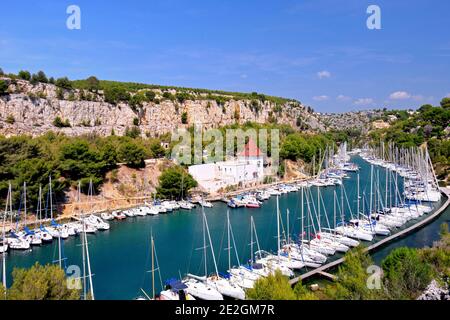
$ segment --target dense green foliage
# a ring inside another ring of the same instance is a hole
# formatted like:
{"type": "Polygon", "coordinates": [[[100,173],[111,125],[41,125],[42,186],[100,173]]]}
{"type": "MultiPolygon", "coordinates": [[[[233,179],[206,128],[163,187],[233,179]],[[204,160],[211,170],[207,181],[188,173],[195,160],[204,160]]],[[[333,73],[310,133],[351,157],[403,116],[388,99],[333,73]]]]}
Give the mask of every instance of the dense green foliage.
{"type": "Polygon", "coordinates": [[[71,126],[70,123],[68,119],[64,120],[63,120],[58,116],[54,119],[53,124],[54,126],[60,128],[66,127],[70,127],[71,126]]]}
{"type": "Polygon", "coordinates": [[[328,144],[331,144],[332,141],[327,138],[323,135],[309,135],[298,133],[293,133],[286,137],[281,145],[280,155],[282,159],[297,160],[301,159],[309,163],[315,155],[317,160],[320,152],[321,152],[323,156],[323,152],[328,144]]]}
{"type": "Polygon", "coordinates": [[[129,166],[134,168],[145,167],[144,159],[145,161],[146,152],[144,148],[130,139],[130,140],[126,142],[121,144],[118,151],[118,155],[121,160],[129,166]]]}
{"type": "Polygon", "coordinates": [[[29,81],[31,79],[31,75],[29,71],[21,70],[20,72],[19,70],[18,77],[21,79],[29,81]]]}
{"type": "Polygon", "coordinates": [[[0,80],[0,96],[5,95],[8,93],[8,85],[6,81],[4,80],[0,80]]]}
{"type": "MultiPolygon", "coordinates": [[[[121,82],[104,80],[100,80],[99,83],[100,90],[110,90],[113,88],[118,88],[130,93],[134,93],[141,90],[148,89],[158,89],[166,92],[169,90],[176,90],[178,94],[174,97],[170,97],[171,99],[175,99],[183,103],[185,100],[192,99],[191,95],[195,94],[197,99],[209,99],[216,100],[218,104],[221,104],[226,97],[228,97],[236,100],[243,99],[249,99],[247,100],[256,99],[262,101],[270,101],[276,103],[283,104],[289,102],[299,103],[294,100],[260,94],[255,92],[251,93],[247,93],[229,92],[217,90],[213,90],[194,88],[190,88],[170,86],[155,85],[129,82],[121,82]]],[[[72,81],[74,87],[78,89],[88,89],[89,85],[87,79],[85,80],[78,80],[72,81]]]]}
{"type": "Polygon", "coordinates": [[[7,291],[7,300],[80,300],[80,289],[69,289],[67,283],[67,279],[64,271],[56,265],[50,265],[42,266],[37,263],[29,269],[21,269],[15,268],[12,273],[13,279],[13,284],[7,291]]]}
{"type": "Polygon", "coordinates": [[[431,281],[432,277],[432,267],[422,261],[419,255],[419,251],[411,248],[404,247],[393,250],[382,262],[382,267],[385,273],[385,285],[387,286],[390,297],[394,299],[404,299],[413,298],[421,293],[431,281]]]}
{"type": "Polygon", "coordinates": [[[182,124],[187,124],[188,118],[187,112],[183,112],[181,116],[181,120],[182,124]]]}
{"type": "Polygon", "coordinates": [[[336,274],[337,280],[323,287],[318,291],[314,292],[298,284],[293,288],[289,287],[288,280],[280,274],[256,281],[254,288],[248,291],[248,298],[262,300],[322,299],[343,300],[371,300],[388,299],[393,300],[416,299],[426,288],[433,278],[440,282],[444,281],[450,284],[450,235],[448,231],[448,226],[444,224],[441,231],[442,238],[431,248],[416,249],[403,247],[392,250],[382,261],[381,266],[383,272],[380,276],[378,286],[370,277],[375,274],[367,268],[375,264],[362,246],[353,249],[346,253],[344,262],[340,265],[336,274]],[[371,289],[368,284],[375,285],[371,289]]]}
{"type": "Polygon", "coordinates": [[[115,104],[119,102],[128,102],[130,99],[130,93],[123,88],[118,86],[115,87],[108,87],[104,89],[104,93],[105,101],[110,103],[115,104]]]}
{"type": "Polygon", "coordinates": [[[62,89],[71,90],[73,88],[72,83],[67,77],[62,77],[64,78],[58,78],[55,83],[56,86],[62,88],[62,89]]]}
{"type": "Polygon", "coordinates": [[[165,169],[159,178],[159,185],[157,189],[158,196],[164,199],[180,199],[181,197],[185,197],[189,190],[197,186],[197,181],[180,166],[176,166],[165,169]]]}
{"type": "Polygon", "coordinates": [[[254,288],[248,290],[246,295],[247,299],[252,300],[310,300],[315,299],[315,296],[306,289],[300,282],[295,285],[294,289],[292,289],[289,283],[288,278],[282,275],[280,271],[276,271],[274,275],[271,275],[266,278],[261,278],[256,281],[254,288]]]}
{"type": "Polygon", "coordinates": [[[12,182],[14,204],[16,208],[19,203],[20,192],[24,182],[27,182],[27,190],[28,206],[32,208],[36,206],[39,185],[43,185],[43,193],[47,194],[49,177],[51,175],[53,179],[54,202],[65,202],[64,190],[71,186],[75,186],[80,179],[82,183],[82,191],[87,193],[87,186],[91,178],[96,188],[101,185],[107,172],[116,167],[116,163],[123,162],[132,167],[141,167],[145,158],[161,157],[164,153],[159,140],[112,136],[105,138],[94,136],[70,137],[50,132],[43,136],[34,138],[26,136],[19,136],[8,138],[0,137],[0,204],[5,201],[8,188],[8,182],[12,182]]]}

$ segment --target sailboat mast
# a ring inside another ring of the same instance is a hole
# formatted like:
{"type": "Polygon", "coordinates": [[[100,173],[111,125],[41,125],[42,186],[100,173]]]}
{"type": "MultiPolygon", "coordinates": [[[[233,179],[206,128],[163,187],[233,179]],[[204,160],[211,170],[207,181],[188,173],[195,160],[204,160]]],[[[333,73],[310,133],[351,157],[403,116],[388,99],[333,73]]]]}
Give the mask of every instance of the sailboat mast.
{"type": "MultiPolygon", "coordinates": [[[[333,214],[334,228],[336,228],[337,221],[336,216],[336,192],[334,189],[333,194],[334,192],[333,196],[334,194],[333,201],[333,214]]],[[[359,198],[358,201],[359,203],[359,198]]],[[[359,207],[359,204],[358,205],[359,207]]]]}
{"type": "Polygon", "coordinates": [[[154,244],[153,235],[151,235],[151,247],[152,265],[152,287],[153,299],[155,299],[155,282],[154,273],[155,269],[154,264],[154,244]]]}
{"type": "Polygon", "coordinates": [[[27,212],[26,195],[26,182],[24,182],[24,216],[25,220],[24,222],[24,226],[27,226],[27,212]]]}
{"type": "Polygon", "coordinates": [[[290,213],[288,208],[287,211],[287,244],[291,243],[290,242],[290,237],[289,222],[289,217],[290,213]]]}
{"type": "MultiPolygon", "coordinates": [[[[95,300],[93,286],[91,269],[90,262],[89,251],[86,232],[84,232],[85,242],[86,249],[87,265],[89,278],[89,282],[91,297],[92,300],[95,300]]],[[[84,218],[83,220],[83,224],[85,224],[84,218]]]]}
{"type": "Polygon", "coordinates": [[[50,208],[51,220],[53,220],[53,214],[52,197],[52,183],[51,176],[49,176],[49,185],[50,201],[50,208]]]}
{"type": "Polygon", "coordinates": [[[231,254],[230,237],[230,223],[229,214],[229,210],[227,210],[227,230],[228,248],[228,268],[229,266],[228,270],[232,269],[231,268],[231,254]]]}
{"type": "MultiPolygon", "coordinates": [[[[6,280],[6,251],[2,253],[2,283],[5,289],[5,296],[6,294],[7,285],[6,280]]],[[[8,198],[11,196],[9,190],[8,193],[6,202],[5,207],[5,212],[3,217],[2,234],[2,244],[4,247],[5,243],[5,225],[8,207],[8,198]]]]}
{"type": "Polygon", "coordinates": [[[210,244],[211,253],[213,258],[214,265],[216,273],[216,275],[219,275],[218,269],[215,257],[213,246],[210,234],[209,228],[207,222],[206,216],[204,212],[204,208],[202,207],[203,214],[205,222],[206,230],[208,235],[208,239],[210,244]]]}
{"type": "Polygon", "coordinates": [[[357,215],[361,214],[360,213],[360,176],[358,172],[357,177],[357,215]]]}
{"type": "MultiPolygon", "coordinates": [[[[85,243],[85,233],[86,235],[85,228],[85,224],[84,219],[83,210],[81,211],[82,221],[82,233],[81,237],[82,253],[83,276],[83,296],[84,300],[87,300],[87,290],[86,271],[86,251],[85,253],[86,248],[85,243]]],[[[78,201],[80,201],[80,196],[81,184],[79,180],[78,185],[77,195],[78,197],[78,201]]]]}
{"type": "Polygon", "coordinates": [[[10,230],[11,228],[12,230],[13,223],[13,219],[12,202],[12,186],[10,182],[9,183],[9,195],[10,193],[9,202],[9,210],[11,218],[10,230]]]}
{"type": "Polygon", "coordinates": [[[277,211],[277,254],[279,260],[280,258],[280,224],[279,207],[279,197],[277,194],[277,207],[276,205],[277,211]]]}
{"type": "Polygon", "coordinates": [[[369,214],[373,213],[372,212],[372,199],[373,195],[372,191],[373,193],[372,187],[373,189],[373,165],[371,165],[371,169],[370,182],[370,193],[369,210],[369,214]]]}
{"type": "Polygon", "coordinates": [[[251,216],[251,240],[250,244],[251,248],[251,261],[252,265],[254,261],[253,253],[254,255],[253,243],[254,245],[253,236],[253,216],[251,216]]]}
{"type": "Polygon", "coordinates": [[[205,217],[203,209],[203,204],[202,207],[202,215],[203,225],[202,223],[203,229],[203,240],[204,258],[204,265],[205,273],[205,277],[206,279],[208,275],[207,272],[207,259],[206,242],[206,238],[205,223],[206,225],[205,217]]]}

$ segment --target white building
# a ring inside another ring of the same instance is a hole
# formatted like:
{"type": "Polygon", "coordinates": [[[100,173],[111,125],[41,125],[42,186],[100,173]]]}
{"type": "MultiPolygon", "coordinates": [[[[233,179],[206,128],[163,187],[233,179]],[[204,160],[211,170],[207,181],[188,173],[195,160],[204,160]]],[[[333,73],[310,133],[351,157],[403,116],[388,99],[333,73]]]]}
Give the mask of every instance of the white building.
{"type": "Polygon", "coordinates": [[[214,163],[210,163],[198,165],[189,166],[189,173],[196,179],[200,186],[209,192],[215,193],[220,189],[230,186],[244,186],[245,184],[262,182],[264,178],[264,166],[263,168],[264,156],[251,138],[243,150],[237,155],[237,159],[214,163]]]}

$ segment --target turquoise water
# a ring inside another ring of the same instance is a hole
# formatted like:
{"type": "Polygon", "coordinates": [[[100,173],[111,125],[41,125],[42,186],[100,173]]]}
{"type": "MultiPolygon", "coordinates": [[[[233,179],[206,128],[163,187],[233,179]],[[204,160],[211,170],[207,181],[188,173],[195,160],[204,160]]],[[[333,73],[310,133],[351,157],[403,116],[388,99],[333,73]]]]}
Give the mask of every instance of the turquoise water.
{"type": "MultiPolygon", "coordinates": [[[[97,299],[132,299],[140,295],[140,287],[147,291],[151,291],[150,256],[150,234],[153,233],[162,280],[183,275],[188,272],[203,275],[203,251],[198,249],[203,243],[201,214],[198,208],[191,211],[180,211],[164,215],[129,218],[124,221],[112,221],[110,230],[88,236],[95,295],[97,299]]],[[[241,264],[250,258],[250,216],[254,217],[261,248],[268,251],[276,249],[276,200],[273,196],[258,209],[230,209],[230,218],[241,264]]],[[[227,206],[222,203],[215,203],[213,208],[205,208],[219,270],[225,271],[228,264],[226,246],[226,216],[227,206]]],[[[37,247],[28,252],[13,251],[7,254],[8,285],[12,281],[11,272],[14,267],[30,267],[36,260],[42,264],[51,263],[58,258],[57,244],[55,240],[53,244],[37,247]]],[[[383,248],[374,255],[375,260],[379,260],[395,247],[402,245],[421,247],[428,245],[439,238],[439,225],[450,219],[450,210],[446,210],[437,220],[420,230],[398,241],[383,248]]],[[[280,209],[282,213],[284,224],[286,223],[286,210],[290,210],[290,235],[299,234],[300,224],[300,192],[280,196],[280,209]]],[[[64,253],[67,265],[81,265],[80,237],[72,237],[64,242],[64,253]]],[[[361,165],[360,178],[360,191],[369,194],[370,167],[357,156],[353,161],[361,165]]],[[[351,208],[356,212],[356,173],[350,173],[350,179],[343,180],[351,208]]],[[[331,224],[333,220],[333,191],[337,190],[339,196],[339,189],[335,187],[320,188],[331,224]]],[[[213,272],[213,265],[211,256],[208,251],[208,271],[213,272]]],[[[380,170],[379,177],[384,189],[384,171],[380,170]]],[[[312,198],[317,199],[316,188],[312,188],[312,198]]],[[[326,226],[326,220],[322,216],[322,226],[326,226]]],[[[236,264],[233,250],[233,264],[236,264]]],[[[378,169],[374,169],[376,178],[378,169]]],[[[157,287],[160,287],[157,275],[157,287]]]]}

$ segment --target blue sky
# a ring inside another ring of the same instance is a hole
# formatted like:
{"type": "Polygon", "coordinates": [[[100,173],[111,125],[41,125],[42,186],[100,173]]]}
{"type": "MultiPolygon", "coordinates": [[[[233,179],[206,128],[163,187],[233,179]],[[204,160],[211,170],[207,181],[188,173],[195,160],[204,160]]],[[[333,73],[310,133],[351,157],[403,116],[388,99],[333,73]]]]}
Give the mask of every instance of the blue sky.
{"type": "Polygon", "coordinates": [[[44,1],[9,1],[3,4],[0,22],[0,67],[9,73],[24,69],[35,72],[42,69],[49,75],[79,79],[94,75],[103,79],[250,92],[254,91],[297,99],[319,111],[333,112],[389,106],[395,108],[417,107],[425,103],[437,104],[443,96],[450,95],[450,26],[447,15],[450,10],[450,1],[400,0],[341,0],[190,0],[72,1],[48,0],[44,1]],[[367,8],[371,3],[381,7],[382,30],[369,30],[366,26],[367,8]],[[66,29],[66,8],[73,3],[81,8],[81,30],[66,29]]]}

